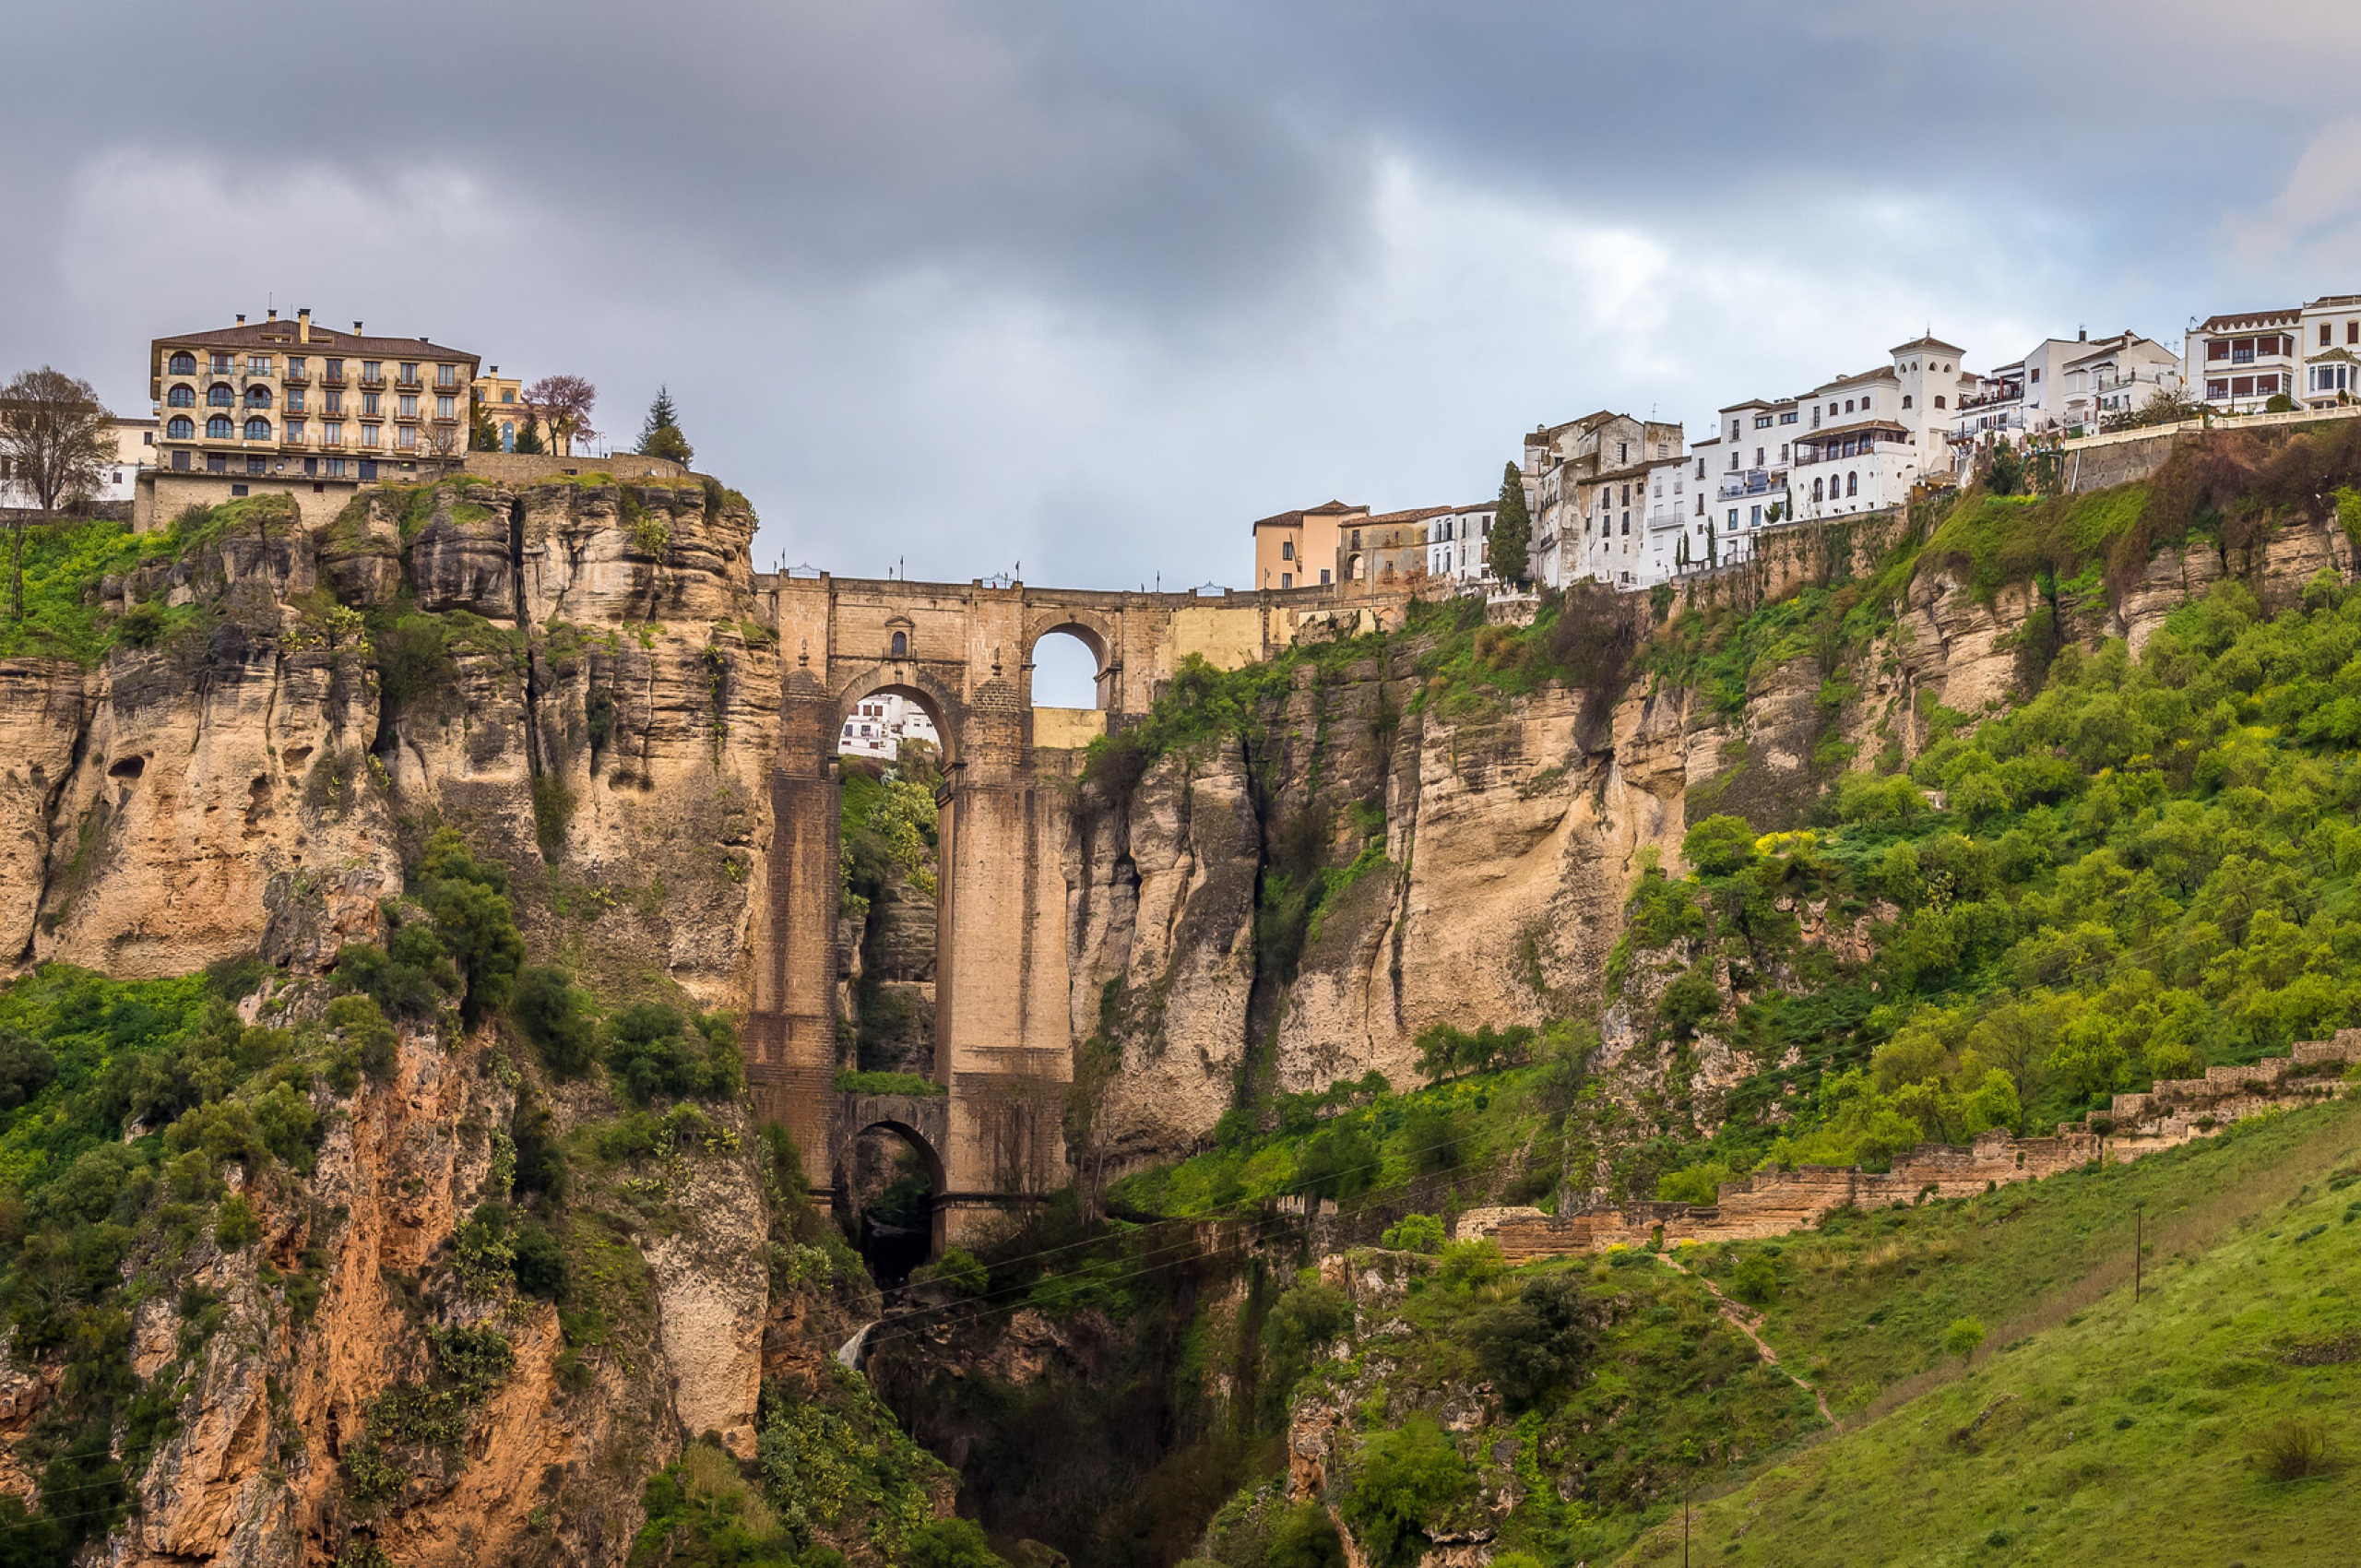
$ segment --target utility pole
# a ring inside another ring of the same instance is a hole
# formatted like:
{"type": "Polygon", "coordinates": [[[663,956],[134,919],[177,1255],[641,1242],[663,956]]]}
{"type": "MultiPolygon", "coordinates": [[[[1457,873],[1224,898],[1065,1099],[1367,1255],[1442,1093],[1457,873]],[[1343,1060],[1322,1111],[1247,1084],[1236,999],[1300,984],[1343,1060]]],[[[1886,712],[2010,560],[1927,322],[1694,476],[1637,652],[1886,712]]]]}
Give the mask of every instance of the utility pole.
{"type": "Polygon", "coordinates": [[[2144,1250],[2144,1205],[2135,1207],[2135,1307],[2140,1300],[2142,1277],[2142,1256],[2144,1250]]]}

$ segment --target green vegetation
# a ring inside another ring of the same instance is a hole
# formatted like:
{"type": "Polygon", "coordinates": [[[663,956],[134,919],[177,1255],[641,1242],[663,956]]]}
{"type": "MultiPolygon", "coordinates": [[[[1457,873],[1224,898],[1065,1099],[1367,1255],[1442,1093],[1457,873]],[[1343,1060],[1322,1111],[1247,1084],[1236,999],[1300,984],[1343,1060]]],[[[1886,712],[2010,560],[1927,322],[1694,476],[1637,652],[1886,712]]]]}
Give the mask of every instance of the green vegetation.
{"type": "Polygon", "coordinates": [[[919,1075],[900,1072],[841,1070],[835,1075],[834,1087],[837,1092],[873,1095],[900,1095],[942,1096],[948,1093],[946,1087],[919,1075]]]}
{"type": "Polygon", "coordinates": [[[1529,550],[1531,527],[1522,475],[1513,461],[1506,463],[1489,537],[1490,563],[1497,576],[1503,582],[1523,586],[1530,577],[1529,550]]]}
{"type": "Polygon", "coordinates": [[[934,786],[938,779],[929,747],[907,741],[897,764],[876,771],[854,760],[842,768],[840,841],[842,900],[846,915],[862,916],[897,870],[924,898],[933,898],[937,892],[935,856],[937,832],[934,786]]]}
{"type": "MultiPolygon", "coordinates": [[[[2137,1545],[2165,1562],[2328,1564],[2349,1561],[2352,1544],[2337,1527],[2351,1464],[2361,1455],[2361,1310],[2349,1288],[2361,1265],[2361,1228],[2349,1223],[2350,1172],[2282,1194],[2214,1168],[2229,1156],[2191,1151],[2181,1162],[2175,1200],[2193,1205],[2227,1195],[2237,1212],[2216,1235],[2158,1243],[2137,1306],[2125,1281],[2041,1332],[1982,1352],[1969,1371],[1880,1420],[1786,1457],[1696,1514],[1695,1550],[1705,1562],[1789,1564],[1999,1560],[2029,1563],[2078,1562],[2137,1545]]],[[[2354,1118],[2344,1114],[2331,1141],[2351,1154],[2354,1118]]],[[[2026,1194],[2025,1218],[2036,1217],[2055,1182],[2026,1194]]]]}

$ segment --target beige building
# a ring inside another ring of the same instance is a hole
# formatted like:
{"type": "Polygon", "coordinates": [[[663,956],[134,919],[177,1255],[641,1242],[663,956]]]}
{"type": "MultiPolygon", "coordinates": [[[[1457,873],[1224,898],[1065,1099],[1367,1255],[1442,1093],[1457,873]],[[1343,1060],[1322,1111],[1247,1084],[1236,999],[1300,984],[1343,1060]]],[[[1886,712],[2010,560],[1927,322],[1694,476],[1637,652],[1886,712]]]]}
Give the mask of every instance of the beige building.
{"type": "Polygon", "coordinates": [[[498,451],[515,452],[517,437],[533,421],[522,398],[522,379],[502,375],[496,363],[472,382],[471,397],[481,404],[492,425],[498,451]]]}
{"type": "Polygon", "coordinates": [[[249,324],[242,315],[231,327],[157,339],[151,343],[150,385],[160,425],[155,469],[140,477],[134,523],[142,529],[194,502],[217,502],[267,491],[294,494],[306,516],[333,512],[362,484],[434,473],[465,453],[470,390],[477,378],[479,356],[419,339],[366,337],[359,321],[348,334],[314,325],[308,308],[286,321],[271,311],[264,322],[249,324]]]}
{"type": "Polygon", "coordinates": [[[1340,543],[1354,523],[1369,517],[1369,508],[1332,500],[1323,505],[1282,513],[1252,523],[1255,549],[1254,588],[1288,588],[1330,583],[1338,566],[1340,543]]]}
{"type": "Polygon", "coordinates": [[[1433,521],[1453,515],[1454,508],[1441,506],[1405,510],[1347,521],[1341,530],[1335,556],[1338,582],[1390,583],[1423,578],[1429,574],[1429,548],[1433,521]]]}

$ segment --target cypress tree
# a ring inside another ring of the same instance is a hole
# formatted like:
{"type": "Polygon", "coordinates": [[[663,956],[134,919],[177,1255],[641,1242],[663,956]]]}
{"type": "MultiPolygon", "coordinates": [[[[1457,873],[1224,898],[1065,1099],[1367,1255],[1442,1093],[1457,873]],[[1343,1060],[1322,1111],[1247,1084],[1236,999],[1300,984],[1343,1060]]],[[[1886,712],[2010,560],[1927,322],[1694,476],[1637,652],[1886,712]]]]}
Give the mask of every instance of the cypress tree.
{"type": "Polygon", "coordinates": [[[1521,476],[1513,460],[1504,465],[1504,475],[1490,534],[1490,564],[1496,576],[1504,583],[1523,586],[1530,576],[1529,553],[1531,525],[1521,476]]]}
{"type": "Polygon", "coordinates": [[[515,452],[520,454],[541,455],[546,449],[539,433],[539,422],[528,412],[525,412],[517,419],[514,448],[515,452]]]}

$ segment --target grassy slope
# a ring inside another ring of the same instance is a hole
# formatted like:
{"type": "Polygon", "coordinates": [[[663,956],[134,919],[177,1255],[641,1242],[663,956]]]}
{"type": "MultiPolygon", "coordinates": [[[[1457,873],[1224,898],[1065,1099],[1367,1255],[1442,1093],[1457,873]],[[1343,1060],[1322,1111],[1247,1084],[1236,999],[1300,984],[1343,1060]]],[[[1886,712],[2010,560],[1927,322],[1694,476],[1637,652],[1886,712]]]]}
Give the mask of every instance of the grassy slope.
{"type": "MultiPolygon", "coordinates": [[[[2288,1360],[2288,1351],[2361,1335],[2361,1211],[2350,1177],[2356,1116],[2343,1105],[2310,1117],[2317,1136],[2239,1178],[2214,1166],[2236,1153],[2184,1160],[2175,1183],[2155,1189],[2160,1205],[2230,1193],[2244,1212],[2213,1244],[2159,1245],[2141,1303],[2118,1287],[2053,1328],[1987,1353],[1971,1371],[1866,1426],[1805,1450],[1698,1512],[1691,1551],[1697,1561],[1739,1563],[2160,1562],[2338,1563],[2353,1562],[2351,1466],[2361,1457],[2361,1360],[2309,1367],[2288,1360]],[[2322,1420],[2343,1464],[2326,1477],[2275,1482],[2252,1458],[2263,1431],[2298,1414],[2322,1420]],[[2322,1180],[2337,1158],[2346,1170],[2322,1180]]],[[[1661,1561],[1680,1550],[1676,1528],[1643,1538],[1631,1560],[1661,1561]]],[[[2079,1194],[2067,1194],[2058,1218],[2074,1211],[2079,1194]]]]}

